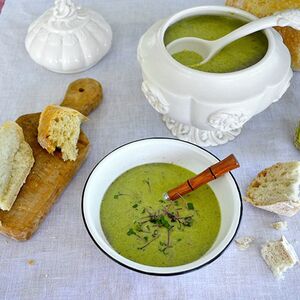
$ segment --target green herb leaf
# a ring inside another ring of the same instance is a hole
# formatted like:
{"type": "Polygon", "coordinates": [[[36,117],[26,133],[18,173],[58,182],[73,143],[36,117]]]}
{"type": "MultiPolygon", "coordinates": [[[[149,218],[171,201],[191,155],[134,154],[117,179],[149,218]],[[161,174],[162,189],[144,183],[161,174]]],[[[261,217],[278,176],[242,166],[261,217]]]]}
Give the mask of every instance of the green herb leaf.
{"type": "Polygon", "coordinates": [[[148,241],[148,237],[146,236],[144,236],[144,240],[147,242],[148,241]]]}
{"type": "Polygon", "coordinates": [[[136,232],[131,228],[130,228],[127,233],[128,236],[132,235],[136,235],[136,232]]]}
{"type": "Polygon", "coordinates": [[[133,208],[137,208],[138,206],[138,204],[135,204],[131,207],[133,208]]]}
{"type": "Polygon", "coordinates": [[[171,226],[164,216],[161,216],[159,220],[159,223],[164,227],[168,229],[171,227],[171,226]]]}
{"type": "Polygon", "coordinates": [[[194,206],[193,203],[189,203],[191,202],[187,203],[187,208],[190,210],[194,210],[194,206]]]}

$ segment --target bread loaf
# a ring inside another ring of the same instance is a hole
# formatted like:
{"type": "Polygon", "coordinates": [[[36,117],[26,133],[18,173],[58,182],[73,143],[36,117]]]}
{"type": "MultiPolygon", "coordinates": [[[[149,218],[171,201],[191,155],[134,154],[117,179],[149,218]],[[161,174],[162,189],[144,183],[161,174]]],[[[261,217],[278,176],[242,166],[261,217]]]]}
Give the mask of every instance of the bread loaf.
{"type": "Polygon", "coordinates": [[[79,112],[73,109],[56,105],[48,105],[41,114],[39,122],[38,131],[38,141],[42,148],[46,149],[52,155],[56,149],[60,149],[62,153],[62,157],[64,161],[69,160],[75,161],[77,157],[78,153],[77,144],[80,132],[80,126],[83,121],[87,120],[87,118],[79,112]]]}
{"type": "Polygon", "coordinates": [[[10,210],[34,163],[34,159],[32,150],[28,143],[25,141],[22,128],[16,123],[12,121],[6,121],[0,128],[0,209],[5,210],[10,210]]]}
{"type": "Polygon", "coordinates": [[[278,163],[260,172],[248,187],[246,194],[245,200],[257,207],[285,216],[294,216],[300,209],[299,189],[300,183],[300,162],[288,162],[286,163],[278,163]]]}
{"type": "MultiPolygon", "coordinates": [[[[259,17],[264,17],[272,14],[278,11],[295,8],[300,8],[300,0],[227,0],[225,5],[233,6],[247,11],[259,17]]],[[[292,65],[294,70],[300,71],[300,32],[290,27],[276,27],[276,30],[282,35],[284,42],[289,49],[292,57],[292,65]]]]}

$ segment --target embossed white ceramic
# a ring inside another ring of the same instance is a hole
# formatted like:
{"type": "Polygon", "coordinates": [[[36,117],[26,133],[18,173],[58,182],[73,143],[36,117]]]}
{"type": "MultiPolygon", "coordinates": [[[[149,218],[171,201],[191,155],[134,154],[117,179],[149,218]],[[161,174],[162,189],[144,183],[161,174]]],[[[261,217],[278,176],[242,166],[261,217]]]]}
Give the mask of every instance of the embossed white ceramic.
{"type": "Polygon", "coordinates": [[[83,71],[93,66],[100,61],[109,50],[111,46],[112,38],[112,32],[109,24],[105,21],[101,15],[92,10],[76,7],[72,0],[56,0],[54,6],[48,10],[34,22],[30,26],[25,41],[25,45],[28,52],[31,57],[35,62],[52,71],[60,73],[74,73],[83,71]]]}
{"type": "Polygon", "coordinates": [[[168,52],[163,42],[164,33],[169,26],[182,19],[197,15],[234,15],[239,18],[250,21],[258,19],[251,14],[236,8],[221,6],[202,6],[182,11],[167,19],[156,23],[141,37],[138,48],[138,60],[142,68],[143,78],[142,90],[153,108],[163,115],[163,120],[174,135],[181,139],[195,143],[202,146],[215,146],[233,140],[241,131],[243,125],[255,115],[261,112],[274,102],[280,99],[289,86],[292,75],[290,54],[281,37],[274,29],[268,29],[264,31],[268,40],[268,50],[264,58],[256,64],[240,71],[229,73],[207,73],[188,68],[174,60],[168,52]]]}
{"type": "Polygon", "coordinates": [[[161,138],[151,138],[132,142],[116,149],[100,161],[91,173],[86,183],[82,197],[82,212],[85,225],[91,237],[97,246],[109,257],[122,265],[139,272],[158,275],[174,275],[194,270],[210,263],[219,257],[231,242],[237,231],[242,215],[242,202],[240,192],[233,176],[229,173],[209,183],[217,197],[220,205],[221,213],[221,227],[215,242],[209,250],[201,257],[197,260],[188,264],[174,267],[153,267],[137,263],[126,258],[121,255],[114,250],[107,240],[101,226],[99,215],[102,199],[107,189],[114,180],[126,171],[139,165],[156,162],[173,163],[189,169],[195,173],[199,173],[219,160],[207,151],[193,144],[175,139],[161,138]]]}

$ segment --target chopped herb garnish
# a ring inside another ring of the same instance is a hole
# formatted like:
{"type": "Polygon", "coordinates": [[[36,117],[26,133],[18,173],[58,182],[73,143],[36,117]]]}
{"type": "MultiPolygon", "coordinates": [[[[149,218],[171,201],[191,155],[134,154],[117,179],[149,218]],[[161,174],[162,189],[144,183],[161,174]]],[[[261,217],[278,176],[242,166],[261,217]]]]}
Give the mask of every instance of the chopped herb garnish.
{"type": "Polygon", "coordinates": [[[185,217],[184,220],[184,225],[190,227],[192,226],[192,220],[193,222],[192,217],[185,217]]]}
{"type": "Polygon", "coordinates": [[[168,229],[171,227],[171,226],[164,216],[161,216],[159,220],[159,223],[164,227],[168,229]]]}
{"type": "Polygon", "coordinates": [[[154,237],[158,236],[158,230],[154,230],[153,235],[152,233],[152,237],[154,237]]]}
{"type": "Polygon", "coordinates": [[[150,244],[155,240],[160,237],[159,236],[158,234],[156,237],[155,237],[144,245],[145,246],[139,247],[138,246],[138,250],[142,250],[150,244]]]}
{"type": "Polygon", "coordinates": [[[136,223],[135,227],[136,231],[141,232],[142,232],[142,224],[140,223],[136,223]]]}
{"type": "Polygon", "coordinates": [[[130,228],[127,233],[128,236],[132,235],[136,235],[136,232],[131,228],[130,228]]]}
{"type": "MultiPolygon", "coordinates": [[[[177,230],[183,231],[185,227],[191,227],[193,222],[193,214],[188,214],[187,212],[194,209],[193,203],[184,201],[184,207],[178,207],[180,202],[176,201],[163,206],[162,209],[155,210],[151,207],[143,208],[142,213],[144,213],[144,216],[134,221],[135,227],[128,230],[127,235],[136,235],[139,240],[146,243],[142,246],[136,248],[140,250],[145,250],[146,247],[155,240],[161,237],[164,230],[167,230],[167,236],[166,240],[159,240],[158,250],[165,255],[169,255],[169,249],[173,247],[172,238],[172,231],[177,230]],[[146,234],[148,235],[138,235],[142,233],[146,234]]],[[[139,204],[135,203],[132,207],[137,208],[139,204]]],[[[179,242],[183,239],[179,238],[173,242],[179,242]]]]}
{"type": "Polygon", "coordinates": [[[188,204],[187,202],[187,208],[190,210],[194,210],[194,206],[193,203],[189,202],[188,204]]]}
{"type": "Polygon", "coordinates": [[[116,199],[117,199],[121,196],[127,195],[119,192],[116,194],[115,194],[113,198],[116,199]]]}

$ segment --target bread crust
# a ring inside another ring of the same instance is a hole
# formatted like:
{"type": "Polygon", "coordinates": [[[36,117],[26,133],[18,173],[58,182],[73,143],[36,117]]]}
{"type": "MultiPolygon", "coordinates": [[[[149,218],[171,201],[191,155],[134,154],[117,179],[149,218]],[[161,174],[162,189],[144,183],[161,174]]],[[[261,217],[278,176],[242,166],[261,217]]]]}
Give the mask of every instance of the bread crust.
{"type": "MultiPolygon", "coordinates": [[[[282,1],[274,0],[227,0],[225,5],[231,6],[245,10],[259,17],[264,17],[285,9],[300,8],[300,0],[286,0],[282,1]]],[[[275,28],[282,36],[284,42],[289,49],[292,57],[292,66],[295,71],[300,71],[300,31],[294,29],[290,27],[277,27],[275,28]]]]}

